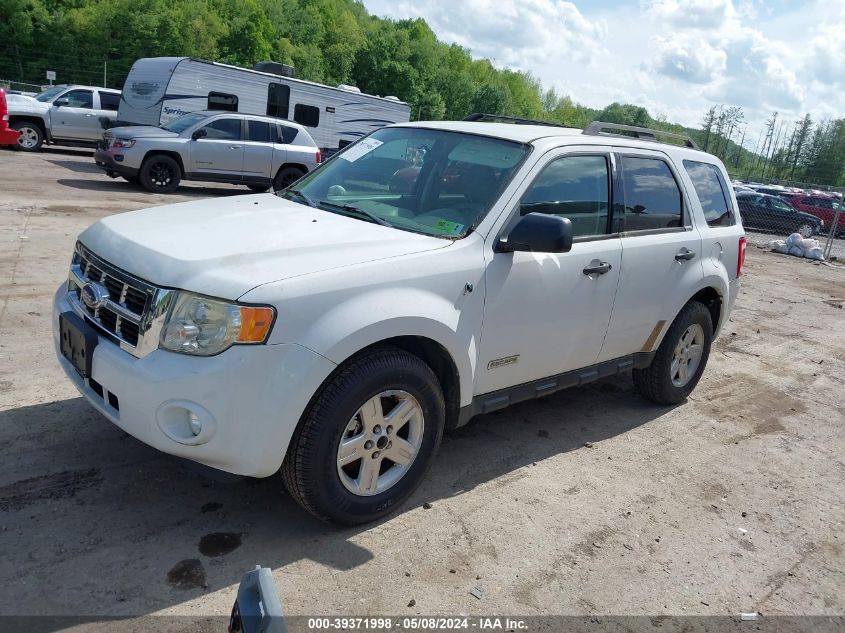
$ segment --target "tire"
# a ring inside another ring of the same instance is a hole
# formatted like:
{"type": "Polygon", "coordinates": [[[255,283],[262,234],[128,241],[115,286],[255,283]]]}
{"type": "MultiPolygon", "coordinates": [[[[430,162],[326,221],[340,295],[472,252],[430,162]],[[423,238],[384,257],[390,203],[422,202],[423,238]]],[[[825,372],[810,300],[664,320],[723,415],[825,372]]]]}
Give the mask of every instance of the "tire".
{"type": "Polygon", "coordinates": [[[247,185],[248,188],[252,191],[256,193],[264,193],[268,191],[269,189],[269,185],[247,185]]]}
{"type": "Polygon", "coordinates": [[[633,379],[636,390],[644,397],[658,404],[664,405],[679,404],[694,390],[704,370],[709,356],[713,334],[712,318],[709,309],[700,302],[691,301],[680,312],[670,327],[649,366],[643,369],[633,369],[633,379]],[[682,345],[682,338],[692,335],[693,344],[699,345],[698,361],[693,365],[693,361],[687,360],[685,382],[684,375],[676,372],[673,363],[676,353],[681,348],[679,355],[681,361],[678,365],[678,372],[683,371],[682,367],[685,359],[691,358],[683,349],[694,349],[694,345],[688,348],[686,344],[682,345]]]}
{"type": "Polygon", "coordinates": [[[30,121],[17,121],[10,126],[21,133],[16,144],[15,148],[20,151],[32,152],[39,151],[43,144],[44,140],[44,135],[40,127],[36,124],[30,121]]]}
{"type": "Polygon", "coordinates": [[[171,157],[163,154],[156,154],[145,159],[139,172],[138,178],[141,184],[149,191],[155,193],[172,193],[178,188],[182,175],[178,162],[171,157]]]}
{"type": "Polygon", "coordinates": [[[807,238],[811,237],[816,231],[814,226],[808,223],[802,223],[796,230],[803,238],[807,238]]]}
{"type": "Polygon", "coordinates": [[[290,166],[285,166],[280,168],[273,181],[273,190],[278,191],[288,187],[305,175],[305,172],[299,168],[290,166]]]}
{"type": "Polygon", "coordinates": [[[292,496],[304,509],[320,519],[345,525],[356,525],[376,520],[390,513],[409,497],[420,483],[433,460],[442,438],[445,419],[445,404],[440,384],[431,369],[418,357],[399,349],[387,347],[377,349],[352,361],[337,372],[313,399],[290,443],[281,471],[285,485],[292,496]],[[378,402],[385,418],[366,414],[372,402],[378,402]],[[341,439],[347,440],[348,447],[345,466],[341,464],[341,439]],[[403,456],[404,465],[393,461],[390,456],[403,456]],[[415,448],[415,454],[411,455],[408,447],[415,448]]]}

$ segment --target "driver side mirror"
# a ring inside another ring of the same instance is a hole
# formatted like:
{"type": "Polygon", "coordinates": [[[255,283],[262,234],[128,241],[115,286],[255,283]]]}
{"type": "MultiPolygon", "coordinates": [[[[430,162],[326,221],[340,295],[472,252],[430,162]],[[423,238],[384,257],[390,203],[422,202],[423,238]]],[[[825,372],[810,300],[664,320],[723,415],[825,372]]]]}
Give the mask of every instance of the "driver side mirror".
{"type": "Polygon", "coordinates": [[[207,136],[207,132],[208,131],[203,128],[201,129],[195,130],[192,134],[192,139],[194,140],[198,140],[207,136]]]}
{"type": "Polygon", "coordinates": [[[67,98],[62,97],[57,99],[52,104],[56,107],[68,106],[69,102],[67,98]]]}
{"type": "Polygon", "coordinates": [[[500,239],[495,247],[496,252],[513,252],[518,251],[548,253],[562,253],[571,251],[573,236],[571,220],[559,216],[536,213],[529,213],[521,218],[510,232],[505,240],[500,239]]]}

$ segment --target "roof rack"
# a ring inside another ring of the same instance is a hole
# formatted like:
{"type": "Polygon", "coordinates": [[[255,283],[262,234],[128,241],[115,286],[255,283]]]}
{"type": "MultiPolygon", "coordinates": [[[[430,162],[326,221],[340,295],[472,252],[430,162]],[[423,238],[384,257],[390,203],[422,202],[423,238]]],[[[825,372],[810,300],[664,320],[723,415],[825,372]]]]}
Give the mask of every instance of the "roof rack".
{"type": "Polygon", "coordinates": [[[537,125],[555,127],[566,127],[564,125],[546,121],[542,121],[496,114],[478,113],[472,113],[464,118],[462,121],[483,122],[506,123],[528,125],[537,125]]]}
{"type": "Polygon", "coordinates": [[[616,137],[629,138],[633,137],[638,139],[661,143],[674,144],[663,141],[658,137],[680,141],[684,146],[694,149],[700,149],[698,146],[690,137],[660,130],[619,124],[594,121],[587,126],[583,132],[584,135],[603,136],[612,136],[616,137]]]}

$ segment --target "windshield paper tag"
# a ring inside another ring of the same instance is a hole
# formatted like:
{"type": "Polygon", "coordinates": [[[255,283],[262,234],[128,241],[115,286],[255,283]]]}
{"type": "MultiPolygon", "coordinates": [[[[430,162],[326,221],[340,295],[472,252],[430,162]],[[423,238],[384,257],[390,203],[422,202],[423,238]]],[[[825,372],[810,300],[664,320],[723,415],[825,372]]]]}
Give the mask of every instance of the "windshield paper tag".
{"type": "Polygon", "coordinates": [[[348,161],[353,162],[374,150],[383,144],[383,142],[372,138],[368,138],[360,141],[339,155],[339,157],[348,161]]]}
{"type": "Polygon", "coordinates": [[[446,233],[453,235],[463,232],[464,225],[454,222],[446,220],[439,220],[436,225],[437,229],[446,233]]]}

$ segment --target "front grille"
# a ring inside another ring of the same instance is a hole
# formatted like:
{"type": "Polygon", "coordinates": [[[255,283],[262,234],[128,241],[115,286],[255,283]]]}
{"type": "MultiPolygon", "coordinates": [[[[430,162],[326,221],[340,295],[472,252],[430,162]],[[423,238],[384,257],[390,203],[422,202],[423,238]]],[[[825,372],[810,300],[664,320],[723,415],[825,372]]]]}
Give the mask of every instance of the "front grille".
{"type": "Polygon", "coordinates": [[[89,319],[105,331],[132,347],[137,347],[141,334],[141,328],[153,296],[155,288],[97,257],[78,243],[71,266],[70,289],[75,296],[78,305],[89,319]],[[107,291],[108,296],[94,306],[86,304],[82,295],[82,287],[89,282],[98,285],[107,291]]]}

